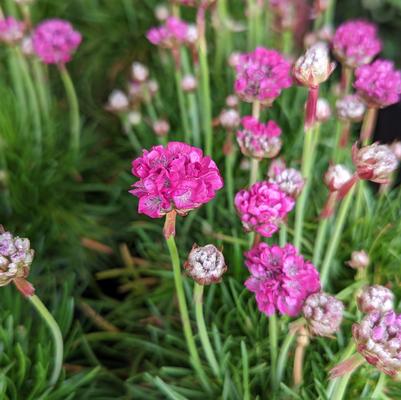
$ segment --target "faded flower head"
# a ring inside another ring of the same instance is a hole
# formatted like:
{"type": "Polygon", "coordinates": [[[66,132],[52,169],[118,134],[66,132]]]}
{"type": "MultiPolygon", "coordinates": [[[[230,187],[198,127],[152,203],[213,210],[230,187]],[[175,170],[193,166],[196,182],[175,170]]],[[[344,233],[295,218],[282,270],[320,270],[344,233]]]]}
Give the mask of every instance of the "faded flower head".
{"type": "Polygon", "coordinates": [[[200,247],[194,245],[184,265],[186,272],[193,280],[202,285],[211,285],[209,284],[220,282],[223,275],[226,272],[227,268],[222,252],[217,249],[214,245],[210,244],[200,247]]]}
{"type": "Polygon", "coordinates": [[[269,316],[273,315],[277,310],[282,314],[292,316],[296,316],[301,312],[305,299],[311,294],[320,290],[320,282],[319,273],[310,261],[304,259],[293,245],[287,243],[283,248],[276,245],[271,246],[262,242],[249,251],[245,253],[245,263],[251,275],[246,281],[245,285],[250,291],[254,293],[259,310],[269,316]]]}
{"type": "Polygon", "coordinates": [[[165,136],[169,133],[170,129],[170,126],[167,120],[163,119],[159,119],[159,120],[154,121],[152,126],[153,128],[153,130],[157,136],[165,136]]]}
{"type": "Polygon", "coordinates": [[[181,86],[184,92],[193,92],[197,87],[197,80],[195,76],[191,74],[187,74],[182,78],[181,85],[181,86]]]}
{"type": "Polygon", "coordinates": [[[353,324],[352,333],[357,346],[357,350],[366,360],[369,364],[373,365],[381,371],[390,376],[395,376],[401,369],[401,315],[397,315],[394,311],[389,311],[384,314],[378,311],[375,311],[365,316],[360,323],[353,324]]]}
{"type": "Polygon", "coordinates": [[[358,68],[360,65],[369,64],[373,59],[381,50],[381,42],[377,35],[377,28],[375,24],[361,20],[351,20],[340,25],[335,32],[332,42],[333,51],[338,60],[346,66],[352,68],[358,68]]]}
{"type": "Polygon", "coordinates": [[[139,178],[130,193],[139,198],[138,212],[145,214],[152,218],[160,218],[174,209],[179,215],[185,215],[191,210],[197,208],[213,199],[217,191],[223,187],[223,181],[216,165],[210,157],[203,155],[202,150],[182,142],[169,142],[166,147],[160,145],[152,147],[150,151],[144,150],[143,155],[132,162],[132,174],[139,178]]]}
{"type": "Polygon", "coordinates": [[[347,263],[351,268],[356,269],[365,269],[369,266],[370,260],[368,255],[365,250],[362,250],[358,251],[353,251],[351,255],[351,258],[347,263]]]}
{"type": "Polygon", "coordinates": [[[297,23],[297,10],[296,3],[292,0],[269,0],[269,5],[271,9],[277,18],[276,23],[278,29],[283,30],[294,29],[297,23]]]}
{"type": "Polygon", "coordinates": [[[149,71],[147,67],[141,63],[139,62],[134,62],[131,67],[131,75],[133,80],[139,82],[145,82],[147,79],[149,75],[149,71]]]}
{"type": "Polygon", "coordinates": [[[160,46],[166,48],[173,48],[185,43],[187,41],[188,29],[189,28],[188,24],[176,17],[171,16],[166,19],[165,24],[159,27],[155,27],[150,29],[146,34],[147,38],[152,44],[160,46]]]}
{"type": "Polygon", "coordinates": [[[322,42],[318,42],[307,50],[304,55],[299,58],[296,62],[293,69],[293,75],[298,82],[303,85],[311,88],[315,88],[328,79],[335,67],[335,63],[331,62],[330,61],[329,49],[326,43],[322,42]]]}
{"type": "Polygon", "coordinates": [[[389,289],[383,286],[379,285],[374,285],[372,286],[367,286],[363,288],[357,297],[357,302],[359,310],[364,313],[369,313],[374,311],[378,311],[384,313],[388,311],[393,310],[394,306],[394,296],[393,292],[389,289]]]}
{"type": "Polygon", "coordinates": [[[316,120],[321,123],[325,122],[330,119],[331,115],[331,110],[329,102],[326,99],[322,98],[318,98],[316,106],[316,120]]]}
{"type": "Polygon", "coordinates": [[[73,29],[73,26],[67,21],[59,19],[50,19],[39,24],[36,28],[33,34],[33,45],[36,55],[46,64],[64,64],[71,61],[72,57],[82,40],[81,34],[73,29]]]}
{"type": "Polygon", "coordinates": [[[330,336],[338,331],[343,318],[344,306],[342,302],[334,297],[326,293],[319,292],[310,295],[305,301],[303,308],[303,314],[308,324],[309,329],[313,335],[322,336],[330,336]]]}
{"type": "Polygon", "coordinates": [[[129,106],[129,100],[127,96],[123,91],[116,89],[114,90],[113,90],[109,96],[106,108],[109,111],[117,113],[123,112],[127,110],[129,106]]]}
{"type": "Polygon", "coordinates": [[[401,88],[401,71],[395,69],[392,61],[378,59],[371,64],[360,66],[356,71],[355,75],[356,79],[354,85],[358,95],[365,100],[368,106],[380,108],[385,107],[398,102],[400,100],[401,88]]]}
{"type": "Polygon", "coordinates": [[[352,176],[351,172],[342,164],[338,164],[334,165],[330,165],[324,176],[324,182],[331,192],[339,191],[343,185],[349,181],[352,176]]]}
{"type": "Polygon", "coordinates": [[[359,122],[362,120],[366,110],[366,106],[364,102],[356,95],[348,95],[336,101],[336,108],[337,116],[342,120],[354,122],[359,122]]]}
{"type": "Polygon", "coordinates": [[[277,51],[258,47],[253,52],[241,54],[236,67],[236,73],[235,90],[238,96],[244,101],[248,102],[259,101],[267,105],[271,105],[274,100],[279,96],[282,90],[291,86],[291,78],[290,73],[291,67],[289,62],[277,51]]]}
{"type": "Polygon", "coordinates": [[[275,157],[280,151],[282,144],[280,137],[281,133],[281,129],[274,121],[270,121],[266,124],[261,123],[255,118],[251,116],[244,116],[241,121],[243,128],[237,132],[237,140],[243,154],[250,157],[258,159],[269,158],[275,157]]]}
{"type": "Polygon", "coordinates": [[[223,109],[219,116],[219,121],[221,126],[226,129],[231,130],[236,128],[240,125],[241,119],[238,111],[234,109],[230,108],[231,109],[223,109]]]}
{"type": "Polygon", "coordinates": [[[285,193],[294,199],[296,199],[300,194],[304,186],[305,182],[300,172],[293,168],[287,168],[284,162],[280,159],[274,159],[271,163],[268,173],[269,179],[270,182],[275,184],[285,193]]]}
{"type": "Polygon", "coordinates": [[[281,190],[278,185],[270,182],[262,181],[254,184],[248,189],[244,189],[237,193],[235,197],[235,205],[243,226],[246,231],[254,231],[265,237],[270,237],[279,230],[279,225],[284,221],[287,215],[293,208],[295,203],[294,199],[281,190]]]}
{"type": "Polygon", "coordinates": [[[16,20],[14,17],[10,17],[10,16],[0,20],[0,41],[10,45],[15,44],[19,42],[23,39],[25,30],[26,30],[26,26],[24,22],[16,20]]]}

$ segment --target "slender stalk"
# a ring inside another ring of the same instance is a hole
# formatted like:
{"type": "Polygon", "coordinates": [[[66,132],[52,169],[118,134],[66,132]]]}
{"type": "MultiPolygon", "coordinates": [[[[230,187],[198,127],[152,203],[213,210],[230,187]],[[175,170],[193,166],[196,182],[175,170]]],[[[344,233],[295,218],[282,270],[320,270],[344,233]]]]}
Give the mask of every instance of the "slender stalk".
{"type": "Polygon", "coordinates": [[[27,115],[27,107],[23,84],[23,80],[21,76],[22,71],[20,70],[18,62],[17,57],[13,48],[9,48],[9,53],[7,57],[8,65],[11,78],[16,97],[18,101],[18,106],[21,113],[21,118],[24,122],[27,115]]]}
{"type": "Polygon", "coordinates": [[[234,150],[232,149],[229,153],[225,155],[225,182],[227,197],[228,207],[231,213],[235,215],[234,202],[234,167],[236,155],[234,150]]]}
{"type": "Polygon", "coordinates": [[[249,380],[249,364],[248,355],[246,347],[245,342],[241,341],[241,351],[242,357],[243,383],[243,400],[250,400],[251,398],[249,380]]]}
{"type": "Polygon", "coordinates": [[[211,368],[213,372],[216,377],[220,377],[220,373],[219,366],[212,347],[208,334],[204,318],[203,311],[203,296],[204,286],[199,284],[195,282],[194,287],[194,294],[195,310],[197,326],[199,335],[204,352],[211,368]]]}
{"type": "Polygon", "coordinates": [[[278,328],[277,317],[275,313],[269,317],[269,334],[270,350],[270,354],[271,366],[270,364],[271,372],[271,381],[273,390],[276,390],[276,386],[277,380],[276,378],[277,374],[277,370],[278,348],[278,328]]]}
{"type": "Polygon", "coordinates": [[[372,399],[379,399],[382,393],[385,386],[386,378],[386,374],[385,374],[382,372],[381,372],[375,388],[372,394],[372,399]]]}
{"type": "Polygon", "coordinates": [[[369,107],[365,114],[360,134],[360,140],[361,142],[364,146],[370,143],[372,137],[376,122],[378,112],[378,108],[369,107]]]}
{"type": "MultiPolygon", "coordinates": [[[[260,160],[253,158],[251,160],[250,178],[249,181],[249,186],[253,185],[258,179],[259,174],[259,170],[260,160]]],[[[254,101],[252,105],[252,115],[255,119],[259,120],[260,116],[260,110],[261,106],[259,101],[254,101]]]]}
{"type": "Polygon", "coordinates": [[[287,29],[283,33],[282,38],[283,46],[282,44],[283,49],[283,53],[287,55],[291,55],[293,48],[293,33],[292,31],[287,29]]]}
{"type": "Polygon", "coordinates": [[[279,235],[279,242],[281,247],[284,247],[287,242],[287,225],[284,223],[282,223],[280,228],[279,235]]]}
{"type": "Polygon", "coordinates": [[[345,95],[349,94],[351,88],[353,76],[353,70],[349,67],[345,65],[342,65],[341,85],[341,90],[343,95],[345,95]]]}
{"type": "Polygon", "coordinates": [[[288,359],[288,355],[290,348],[294,341],[296,337],[296,334],[290,331],[289,332],[284,341],[280,347],[280,351],[279,353],[277,365],[276,382],[276,387],[278,387],[282,381],[283,379],[284,371],[285,371],[288,359]]]}
{"type": "Polygon", "coordinates": [[[54,360],[53,371],[50,380],[50,385],[55,385],[59,378],[62,369],[63,353],[63,340],[61,332],[59,327],[57,323],[46,307],[42,302],[37,295],[28,296],[28,298],[31,303],[35,308],[46,323],[51,333],[53,338],[54,348],[54,360]]]}
{"type": "Polygon", "coordinates": [[[325,12],[324,17],[324,25],[328,26],[332,26],[333,24],[335,10],[336,4],[336,0],[329,0],[329,4],[325,12]]]}
{"type": "Polygon", "coordinates": [[[313,259],[313,265],[318,266],[321,260],[321,257],[323,249],[325,243],[327,228],[328,226],[329,218],[323,218],[325,219],[320,219],[314,248],[313,259]]]}
{"type": "Polygon", "coordinates": [[[181,122],[181,126],[184,131],[185,142],[190,143],[190,138],[191,134],[190,129],[188,117],[187,108],[185,101],[184,93],[181,86],[182,80],[182,76],[181,69],[178,67],[175,68],[175,73],[176,87],[179,106],[180,112],[181,122]]]}
{"type": "Polygon", "coordinates": [[[39,101],[43,117],[47,122],[49,118],[49,100],[47,88],[48,88],[47,82],[44,75],[43,66],[38,59],[34,59],[31,63],[36,85],[36,90],[38,94],[39,101]]]}
{"type": "Polygon", "coordinates": [[[199,121],[199,117],[197,101],[196,97],[194,93],[189,93],[188,96],[189,109],[191,125],[191,128],[193,139],[194,146],[201,147],[200,126],[199,121]]]}

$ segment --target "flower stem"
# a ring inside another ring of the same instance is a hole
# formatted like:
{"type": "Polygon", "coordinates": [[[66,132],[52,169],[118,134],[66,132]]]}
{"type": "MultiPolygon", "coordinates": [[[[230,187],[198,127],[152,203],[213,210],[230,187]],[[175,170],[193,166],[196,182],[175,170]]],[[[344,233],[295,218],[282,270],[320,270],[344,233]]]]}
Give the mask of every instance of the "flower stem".
{"type": "Polygon", "coordinates": [[[61,372],[62,367],[63,355],[63,340],[61,332],[59,327],[57,323],[53,317],[42,302],[37,295],[33,295],[28,297],[31,303],[35,308],[41,316],[48,326],[52,335],[54,344],[54,352],[55,350],[53,370],[50,380],[50,385],[54,386],[57,382],[61,372]]]}
{"type": "Polygon", "coordinates": [[[381,394],[382,394],[385,384],[386,378],[386,374],[385,374],[382,372],[381,372],[375,388],[373,393],[372,394],[372,399],[379,399],[381,394]]]}
{"type": "Polygon", "coordinates": [[[349,94],[351,87],[353,76],[353,70],[349,67],[344,65],[342,66],[341,85],[341,90],[343,95],[345,95],[349,94]]]}
{"type": "Polygon", "coordinates": [[[297,345],[295,353],[294,361],[293,378],[294,386],[299,387],[303,380],[303,366],[304,360],[305,350],[309,343],[309,338],[307,330],[303,327],[298,330],[297,336],[297,345]]]}
{"type": "Polygon", "coordinates": [[[378,112],[377,108],[369,107],[365,114],[360,134],[360,140],[363,146],[364,146],[370,143],[375,126],[378,112]]]}
{"type": "MultiPolygon", "coordinates": [[[[259,175],[259,170],[260,160],[258,159],[252,158],[251,161],[250,178],[249,182],[249,186],[253,185],[258,179],[259,175]]],[[[254,101],[252,105],[252,115],[255,119],[259,120],[260,116],[260,102],[258,101],[254,101]]]]}
{"type": "Polygon", "coordinates": [[[234,150],[232,150],[227,154],[225,156],[225,181],[227,197],[228,207],[231,213],[235,215],[234,202],[234,174],[233,172],[235,160],[236,155],[234,150]]]}
{"type": "Polygon", "coordinates": [[[286,55],[291,55],[293,47],[293,32],[290,30],[288,29],[284,31],[282,36],[283,46],[283,53],[286,55]]]}
{"type": "Polygon", "coordinates": [[[278,334],[277,317],[275,313],[269,317],[269,332],[270,350],[270,354],[271,366],[270,364],[271,372],[271,379],[273,391],[276,390],[276,386],[277,380],[276,378],[277,374],[277,369],[278,347],[278,334]]]}
{"type": "Polygon", "coordinates": [[[289,350],[295,339],[296,335],[296,334],[290,331],[289,331],[285,339],[280,348],[277,365],[276,382],[276,387],[278,387],[282,381],[284,373],[287,363],[289,350]]]}
{"type": "Polygon", "coordinates": [[[197,326],[199,335],[202,345],[204,351],[207,359],[212,370],[216,377],[220,376],[219,366],[217,361],[208,335],[203,313],[203,296],[204,286],[199,284],[195,282],[194,287],[194,294],[195,310],[197,326]]]}
{"type": "Polygon", "coordinates": [[[279,235],[279,242],[281,247],[284,247],[287,242],[287,225],[284,223],[282,223],[280,228],[279,235]]]}
{"type": "Polygon", "coordinates": [[[319,265],[325,241],[329,218],[323,218],[325,219],[320,219],[317,235],[314,248],[313,259],[313,263],[315,266],[319,265]]]}
{"type": "Polygon", "coordinates": [[[182,78],[181,68],[177,67],[175,69],[175,73],[176,87],[179,106],[180,111],[181,123],[181,127],[184,131],[184,137],[186,143],[190,143],[190,135],[191,135],[188,117],[184,94],[181,86],[182,78]]]}

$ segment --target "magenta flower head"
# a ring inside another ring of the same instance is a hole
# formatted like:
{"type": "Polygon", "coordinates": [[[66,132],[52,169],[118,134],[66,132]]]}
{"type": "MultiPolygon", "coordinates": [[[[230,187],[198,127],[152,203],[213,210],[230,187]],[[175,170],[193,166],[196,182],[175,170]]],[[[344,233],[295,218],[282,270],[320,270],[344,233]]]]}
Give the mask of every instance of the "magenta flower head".
{"type": "Polygon", "coordinates": [[[246,231],[254,231],[265,237],[271,237],[274,233],[278,231],[280,223],[284,221],[287,215],[293,208],[295,203],[294,199],[281,190],[276,184],[264,181],[253,184],[249,189],[244,189],[237,193],[235,197],[235,205],[243,226],[246,231]]]}
{"type": "Polygon", "coordinates": [[[304,259],[293,245],[287,244],[282,248],[276,245],[269,246],[265,243],[260,243],[245,254],[245,263],[251,275],[246,281],[245,285],[251,292],[255,293],[256,300],[259,310],[269,316],[273,315],[276,311],[293,317],[298,315],[301,311],[305,300],[308,296],[320,290],[320,280],[318,272],[311,262],[304,259]]]}
{"type": "Polygon", "coordinates": [[[281,128],[274,121],[270,121],[266,124],[261,123],[255,118],[251,116],[244,116],[241,122],[244,129],[237,131],[237,141],[243,154],[256,159],[273,158],[278,154],[281,148],[282,144],[280,137],[281,133],[281,128]]]}
{"type": "Polygon", "coordinates": [[[365,100],[369,107],[380,108],[385,107],[398,102],[400,100],[401,88],[401,71],[395,69],[393,62],[386,60],[375,60],[372,64],[360,66],[355,73],[356,79],[354,85],[358,95],[365,100]]]}
{"type": "Polygon", "coordinates": [[[73,29],[73,26],[67,21],[59,19],[51,19],[43,22],[37,26],[33,34],[33,47],[36,54],[45,64],[64,64],[71,61],[72,56],[81,42],[82,38],[81,34],[73,29]]]}
{"type": "Polygon", "coordinates": [[[282,90],[291,86],[291,64],[277,51],[259,47],[252,52],[241,54],[238,64],[236,66],[236,71],[235,90],[238,96],[244,101],[248,102],[259,101],[266,105],[271,105],[275,99],[279,96],[282,90]]]}
{"type": "Polygon", "coordinates": [[[301,193],[304,186],[305,182],[300,172],[293,168],[287,168],[284,161],[276,159],[272,161],[268,172],[269,182],[276,184],[282,191],[294,199],[296,199],[301,193]]]}
{"type": "Polygon", "coordinates": [[[172,17],[168,17],[165,24],[161,26],[156,28],[152,28],[147,32],[146,36],[149,41],[153,44],[165,48],[174,48],[186,42],[188,37],[188,31],[189,27],[187,23],[184,22],[178,18],[170,16],[172,17]]]}
{"type": "Polygon", "coordinates": [[[381,50],[381,42],[377,35],[377,30],[376,25],[362,20],[352,20],[342,24],[337,28],[332,41],[332,46],[334,54],[339,61],[344,65],[350,68],[356,68],[362,65],[370,63],[373,59],[381,50]]]}
{"type": "Polygon", "coordinates": [[[150,151],[144,150],[143,155],[132,162],[132,174],[139,178],[130,193],[139,198],[138,212],[145,214],[152,218],[160,218],[171,211],[175,211],[180,215],[185,215],[190,211],[197,208],[213,199],[217,191],[223,187],[223,181],[216,165],[210,157],[204,156],[200,149],[181,142],[169,142],[166,147],[160,145],[152,147],[150,151]]]}
{"type": "Polygon", "coordinates": [[[23,38],[26,27],[25,23],[17,20],[13,17],[7,17],[0,20],[0,41],[10,45],[20,42],[23,38]]]}

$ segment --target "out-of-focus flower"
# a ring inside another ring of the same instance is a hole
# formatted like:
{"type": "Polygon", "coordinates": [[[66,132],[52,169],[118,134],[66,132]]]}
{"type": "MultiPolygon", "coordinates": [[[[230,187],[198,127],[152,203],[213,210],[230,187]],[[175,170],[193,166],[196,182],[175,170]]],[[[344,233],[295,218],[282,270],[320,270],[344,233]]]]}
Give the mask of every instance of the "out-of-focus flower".
{"type": "Polygon", "coordinates": [[[106,109],[111,112],[119,113],[124,112],[129,108],[129,100],[127,96],[123,91],[116,89],[114,90],[113,90],[109,96],[107,106],[106,104],[106,109]]]}
{"type": "Polygon", "coordinates": [[[235,95],[228,95],[226,99],[226,105],[231,108],[236,108],[238,106],[239,102],[239,100],[237,96],[235,95]]]}
{"type": "Polygon", "coordinates": [[[389,289],[383,286],[379,285],[374,285],[372,286],[367,286],[363,288],[357,297],[357,302],[359,310],[364,313],[369,313],[374,311],[378,311],[384,313],[388,311],[393,310],[394,306],[394,296],[393,292],[389,289]]]}
{"type": "Polygon", "coordinates": [[[46,64],[64,64],[71,61],[72,57],[82,40],[81,34],[73,29],[73,26],[67,21],[59,19],[49,19],[39,24],[34,31],[32,38],[34,50],[37,56],[46,64]]]}
{"type": "Polygon", "coordinates": [[[281,129],[274,121],[270,121],[266,124],[261,123],[255,118],[251,116],[242,117],[241,123],[244,129],[237,131],[237,140],[243,154],[250,157],[258,159],[269,158],[275,157],[280,151],[282,144],[280,137],[281,133],[281,129]]]}
{"type": "Polygon", "coordinates": [[[230,54],[228,61],[229,65],[233,68],[236,68],[239,64],[241,59],[241,55],[243,55],[239,52],[235,51],[230,54]]]}
{"type": "Polygon", "coordinates": [[[359,122],[362,120],[366,110],[366,107],[363,101],[356,95],[348,95],[336,101],[336,109],[337,115],[341,120],[353,122],[359,122]]]}
{"type": "Polygon", "coordinates": [[[147,67],[141,63],[137,62],[134,62],[131,67],[131,75],[134,80],[134,81],[141,82],[145,82],[147,79],[149,75],[149,71],[147,67]]]}
{"type": "Polygon", "coordinates": [[[183,91],[188,92],[193,92],[197,87],[197,81],[194,75],[190,74],[186,74],[182,79],[181,84],[183,91]]]}
{"type": "Polygon", "coordinates": [[[166,21],[170,14],[168,7],[164,4],[160,4],[156,6],[155,11],[155,16],[158,21],[162,22],[166,21]]]}
{"type": "Polygon", "coordinates": [[[182,44],[185,44],[187,40],[188,30],[188,24],[176,17],[169,16],[163,26],[151,28],[147,33],[147,38],[152,44],[160,46],[166,48],[174,48],[182,44]]]}
{"type": "Polygon", "coordinates": [[[346,183],[352,178],[352,174],[344,165],[340,164],[336,164],[334,165],[330,165],[324,176],[324,182],[331,192],[339,191],[343,186],[346,183]]]}
{"type": "Polygon", "coordinates": [[[26,36],[22,39],[21,44],[21,50],[24,55],[29,57],[33,55],[34,55],[33,42],[31,37],[30,36],[26,36]]]}
{"type": "Polygon", "coordinates": [[[213,199],[217,191],[223,187],[223,181],[216,165],[210,157],[204,156],[200,149],[181,142],[169,142],[166,147],[160,146],[154,146],[150,151],[144,150],[143,155],[132,162],[132,174],[139,178],[130,193],[139,198],[138,212],[143,213],[152,218],[159,218],[174,210],[180,215],[184,215],[193,209],[197,208],[213,199]]]}
{"type": "Polygon", "coordinates": [[[351,258],[347,263],[351,268],[356,269],[362,270],[367,268],[369,266],[370,260],[370,259],[367,253],[363,250],[358,250],[360,251],[353,251],[351,254],[351,258]]]}
{"type": "Polygon", "coordinates": [[[194,245],[184,265],[184,268],[189,276],[200,285],[209,285],[215,283],[220,282],[224,273],[226,272],[227,268],[222,252],[217,249],[214,245],[210,244],[200,247],[194,245]]]}
{"type": "Polygon", "coordinates": [[[275,23],[276,27],[279,31],[288,30],[294,29],[297,22],[297,14],[296,5],[293,0],[269,0],[269,4],[271,9],[275,15],[276,19],[275,23]]]}
{"type": "Polygon", "coordinates": [[[293,245],[287,244],[282,248],[276,245],[269,246],[265,243],[260,243],[245,254],[245,263],[251,275],[246,281],[245,285],[250,291],[254,293],[259,310],[269,316],[278,311],[282,314],[292,316],[296,316],[300,313],[305,300],[309,295],[320,290],[320,282],[319,273],[310,261],[304,259],[293,245]]]}
{"type": "Polygon", "coordinates": [[[241,119],[238,111],[234,109],[223,109],[219,116],[219,122],[222,127],[229,130],[232,130],[236,128],[240,125],[241,119]]]}
{"type": "Polygon", "coordinates": [[[199,38],[198,30],[195,24],[189,24],[186,36],[186,43],[187,41],[188,45],[192,45],[192,46],[196,44],[199,38]]]}
{"type": "Polygon", "coordinates": [[[330,119],[331,115],[331,110],[329,102],[326,99],[322,98],[318,98],[316,106],[316,120],[321,123],[325,122],[330,119]]]}
{"type": "Polygon", "coordinates": [[[138,111],[131,111],[127,113],[127,119],[128,123],[132,126],[136,126],[140,124],[142,120],[142,117],[140,112],[138,111]]]}
{"type": "Polygon", "coordinates": [[[378,108],[385,107],[398,102],[400,100],[401,88],[401,71],[395,70],[394,65],[391,61],[385,60],[377,60],[372,63],[373,64],[360,66],[355,73],[356,79],[354,85],[358,95],[365,100],[369,107],[378,108]]]}
{"type": "Polygon", "coordinates": [[[13,45],[19,42],[23,39],[25,30],[26,30],[26,26],[24,22],[16,20],[14,17],[10,17],[10,16],[0,20],[0,41],[9,45],[13,45]]]}
{"type": "Polygon", "coordinates": [[[350,68],[356,68],[361,65],[370,63],[373,59],[381,50],[381,42],[377,35],[377,28],[375,24],[361,20],[351,20],[340,25],[335,32],[332,43],[333,51],[337,59],[344,65],[350,68]]]}
{"type": "Polygon", "coordinates": [[[276,184],[270,182],[262,181],[254,184],[248,189],[244,189],[237,193],[235,197],[235,205],[243,226],[246,231],[254,231],[265,237],[270,237],[279,230],[279,225],[284,221],[287,215],[293,208],[295,203],[294,199],[281,190],[276,184]]]}
{"type": "Polygon", "coordinates": [[[250,102],[259,101],[266,105],[271,105],[275,99],[279,96],[282,90],[291,86],[291,79],[290,72],[291,68],[290,64],[279,52],[259,47],[252,52],[241,54],[238,64],[236,66],[236,71],[235,90],[237,94],[243,101],[250,102]]]}
{"type": "Polygon", "coordinates": [[[394,141],[390,146],[391,149],[398,160],[401,161],[401,142],[399,141],[394,141]]]}
{"type": "Polygon", "coordinates": [[[305,182],[300,172],[293,168],[287,168],[284,162],[280,159],[276,159],[272,161],[268,171],[269,181],[275,184],[285,193],[294,199],[296,199],[300,194],[304,186],[305,182]]]}
{"type": "Polygon", "coordinates": [[[154,121],[152,125],[153,129],[153,130],[157,136],[165,136],[169,133],[170,129],[170,126],[167,120],[163,119],[159,119],[159,120],[154,121]]]}
{"type": "Polygon", "coordinates": [[[303,315],[307,321],[309,330],[313,335],[322,336],[330,336],[338,331],[343,318],[344,306],[342,302],[334,297],[326,293],[318,292],[307,297],[303,306],[303,315]]]}
{"type": "Polygon", "coordinates": [[[156,94],[157,93],[159,89],[159,85],[157,81],[150,79],[147,83],[147,87],[149,92],[152,96],[156,94]]]}

